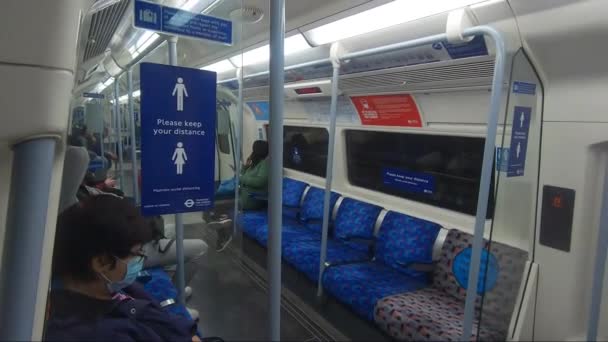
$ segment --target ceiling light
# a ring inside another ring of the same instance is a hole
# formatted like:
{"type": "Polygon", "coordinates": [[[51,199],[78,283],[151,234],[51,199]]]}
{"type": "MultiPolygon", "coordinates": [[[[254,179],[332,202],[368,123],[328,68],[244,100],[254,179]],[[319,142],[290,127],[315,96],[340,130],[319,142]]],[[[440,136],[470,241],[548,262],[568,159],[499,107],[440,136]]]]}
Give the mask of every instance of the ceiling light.
{"type": "Polygon", "coordinates": [[[100,93],[104,90],[110,85],[114,82],[114,78],[111,77],[109,78],[103,82],[98,84],[95,88],[94,92],[96,93],[100,93]]]}
{"type": "MultiPolygon", "coordinates": [[[[241,54],[231,57],[230,60],[234,65],[241,66],[246,66],[260,63],[268,61],[270,55],[269,46],[268,44],[261,47],[245,52],[241,56],[241,54]]],[[[310,48],[310,46],[301,34],[296,34],[285,39],[284,44],[284,55],[287,56],[310,48]]]]}
{"type": "Polygon", "coordinates": [[[229,71],[235,69],[235,66],[227,59],[205,66],[199,69],[204,70],[213,71],[217,73],[221,73],[227,71],[229,71]]]}
{"type": "MultiPolygon", "coordinates": [[[[128,98],[128,94],[126,94],[119,97],[119,103],[122,103],[127,102],[128,98]]],[[[141,94],[141,92],[140,90],[136,90],[135,92],[134,90],[132,94],[133,98],[139,98],[141,94]]]]}
{"type": "Polygon", "coordinates": [[[332,80],[326,79],[328,80],[323,80],[306,82],[302,82],[287,84],[283,88],[290,89],[297,88],[310,87],[324,85],[330,84],[332,80]]]}
{"type": "Polygon", "coordinates": [[[324,25],[310,30],[305,33],[313,45],[318,46],[389,27],[394,25],[403,23],[463,7],[473,4],[483,2],[488,0],[397,0],[371,9],[324,25]]]}

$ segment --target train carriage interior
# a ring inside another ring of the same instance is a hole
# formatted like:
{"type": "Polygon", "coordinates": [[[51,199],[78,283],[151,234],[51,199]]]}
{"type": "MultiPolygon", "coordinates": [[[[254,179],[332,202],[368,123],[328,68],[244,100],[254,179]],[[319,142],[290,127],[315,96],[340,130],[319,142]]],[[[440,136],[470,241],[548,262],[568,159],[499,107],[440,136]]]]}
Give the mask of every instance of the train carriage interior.
{"type": "MultiPolygon", "coordinates": [[[[120,325],[109,325],[105,311],[60,318],[55,293],[80,292],[73,279],[60,274],[60,260],[74,248],[62,240],[86,246],[100,243],[63,235],[70,216],[108,197],[137,210],[129,222],[145,222],[146,239],[137,254],[143,268],[121,289],[100,272],[113,309],[139,301],[126,290],[136,285],[163,319],[153,324],[133,303],[126,340],[178,339],[172,321],[191,325],[187,341],[248,340],[322,341],[608,341],[608,118],[608,47],[607,0],[6,0],[0,2],[0,305],[1,341],[100,338],[120,325]],[[138,335],[137,328],[156,335],[138,335]]],[[[118,211],[93,214],[102,221],[81,223],[82,238],[122,214],[118,211]]],[[[128,268],[118,276],[129,278],[132,264],[112,255],[128,268]]],[[[120,246],[121,232],[107,240],[120,246]]]]}

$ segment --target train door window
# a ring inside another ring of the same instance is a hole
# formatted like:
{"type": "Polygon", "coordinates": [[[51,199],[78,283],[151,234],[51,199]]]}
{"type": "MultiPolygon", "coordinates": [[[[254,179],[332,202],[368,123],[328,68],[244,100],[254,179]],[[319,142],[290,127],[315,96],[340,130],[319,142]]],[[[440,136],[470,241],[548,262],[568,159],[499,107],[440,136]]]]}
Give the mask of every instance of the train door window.
{"type": "Polygon", "coordinates": [[[217,138],[218,148],[222,154],[231,154],[230,141],[230,119],[228,111],[218,106],[217,115],[217,138]]]}
{"type": "Polygon", "coordinates": [[[328,132],[325,128],[314,127],[284,126],[284,146],[283,167],[311,174],[322,177],[326,175],[327,154],[329,137],[328,132]]]}
{"type": "MultiPolygon", "coordinates": [[[[472,215],[476,212],[477,201],[483,157],[485,138],[417,134],[347,130],[346,135],[348,178],[350,183],[357,186],[472,215]]],[[[491,189],[488,208],[488,219],[493,216],[493,189],[491,189]]]]}

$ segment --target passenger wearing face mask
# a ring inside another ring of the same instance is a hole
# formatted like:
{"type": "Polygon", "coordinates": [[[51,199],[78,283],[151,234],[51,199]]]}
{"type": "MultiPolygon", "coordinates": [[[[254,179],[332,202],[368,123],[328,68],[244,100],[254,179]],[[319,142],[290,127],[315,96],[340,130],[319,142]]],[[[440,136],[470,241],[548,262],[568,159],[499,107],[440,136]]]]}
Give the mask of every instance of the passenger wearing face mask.
{"type": "Polygon", "coordinates": [[[61,282],[51,292],[45,341],[80,341],[89,340],[112,341],[201,341],[196,334],[196,324],[191,320],[165,312],[134,280],[143,266],[145,257],[141,247],[153,238],[149,228],[134,206],[127,201],[113,196],[97,196],[86,199],[63,212],[58,219],[53,262],[53,277],[61,282]]]}

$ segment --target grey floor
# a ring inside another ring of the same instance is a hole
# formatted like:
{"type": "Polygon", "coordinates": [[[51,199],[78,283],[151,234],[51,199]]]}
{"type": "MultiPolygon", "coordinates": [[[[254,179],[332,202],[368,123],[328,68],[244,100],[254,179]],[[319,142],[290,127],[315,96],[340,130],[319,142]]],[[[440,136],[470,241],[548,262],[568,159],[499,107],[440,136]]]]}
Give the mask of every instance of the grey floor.
{"type": "MultiPolygon", "coordinates": [[[[193,295],[188,302],[188,306],[197,309],[200,313],[199,328],[205,336],[219,336],[228,341],[241,340],[268,340],[268,297],[263,285],[256,277],[242,267],[237,253],[239,245],[236,241],[229,249],[221,253],[217,253],[214,248],[216,238],[215,233],[206,230],[204,224],[190,224],[185,226],[185,238],[203,238],[210,246],[209,252],[197,261],[197,268],[189,283],[193,290],[193,295]]],[[[304,326],[286,310],[282,309],[281,337],[282,341],[298,341],[319,340],[317,334],[304,326]]]]}

